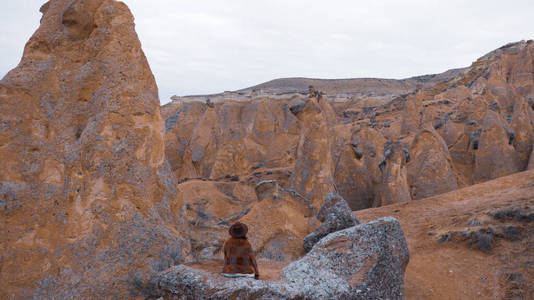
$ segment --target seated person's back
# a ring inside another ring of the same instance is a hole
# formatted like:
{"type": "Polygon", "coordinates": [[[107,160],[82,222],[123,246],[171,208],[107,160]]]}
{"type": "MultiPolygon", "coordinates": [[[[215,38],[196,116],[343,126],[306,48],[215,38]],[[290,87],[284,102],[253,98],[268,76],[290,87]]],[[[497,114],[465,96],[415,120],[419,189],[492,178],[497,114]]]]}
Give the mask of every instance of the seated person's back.
{"type": "Polygon", "coordinates": [[[223,250],[224,252],[224,262],[223,275],[229,277],[259,277],[259,274],[254,252],[246,237],[248,229],[246,225],[238,222],[230,227],[229,232],[232,237],[225,242],[223,250]]]}

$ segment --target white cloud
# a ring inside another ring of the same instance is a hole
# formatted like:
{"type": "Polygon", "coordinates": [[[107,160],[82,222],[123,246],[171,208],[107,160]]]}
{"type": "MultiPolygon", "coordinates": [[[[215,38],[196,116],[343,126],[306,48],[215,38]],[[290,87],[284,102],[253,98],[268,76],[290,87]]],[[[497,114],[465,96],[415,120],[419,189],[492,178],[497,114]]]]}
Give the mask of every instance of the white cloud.
{"type": "MultiPolygon", "coordinates": [[[[309,1],[297,0],[234,0],[230,1],[212,0],[193,1],[177,0],[125,0],[136,17],[136,28],[159,86],[161,103],[167,102],[172,95],[212,93],[243,88],[275,78],[297,76],[326,78],[369,77],[401,78],[444,71],[450,68],[467,66],[475,59],[508,42],[534,38],[534,2],[525,0],[498,1],[494,0],[404,0],[363,1],[351,0],[309,1]]],[[[15,66],[20,58],[24,44],[38,26],[40,15],[38,9],[43,1],[31,0],[1,0],[0,5],[0,73],[4,73],[15,66]]]]}

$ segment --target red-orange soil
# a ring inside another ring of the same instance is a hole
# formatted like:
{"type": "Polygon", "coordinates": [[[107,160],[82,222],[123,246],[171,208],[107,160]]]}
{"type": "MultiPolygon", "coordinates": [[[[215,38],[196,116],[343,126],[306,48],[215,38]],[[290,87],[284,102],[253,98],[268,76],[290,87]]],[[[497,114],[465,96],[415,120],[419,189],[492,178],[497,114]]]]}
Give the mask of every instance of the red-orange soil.
{"type": "Polygon", "coordinates": [[[513,206],[532,210],[534,206],[534,172],[529,171],[512,175],[426,199],[377,208],[373,208],[355,212],[360,221],[365,222],[385,216],[394,216],[400,221],[408,242],[410,254],[410,260],[406,273],[406,299],[534,299],[533,287],[534,279],[534,243],[532,239],[534,232],[534,224],[530,222],[509,222],[505,224],[522,226],[522,239],[518,241],[508,241],[497,238],[490,253],[484,253],[475,246],[469,247],[465,241],[438,242],[439,236],[454,231],[464,231],[469,229],[467,224],[471,219],[486,220],[487,225],[500,225],[499,221],[493,220],[486,213],[513,206]]]}

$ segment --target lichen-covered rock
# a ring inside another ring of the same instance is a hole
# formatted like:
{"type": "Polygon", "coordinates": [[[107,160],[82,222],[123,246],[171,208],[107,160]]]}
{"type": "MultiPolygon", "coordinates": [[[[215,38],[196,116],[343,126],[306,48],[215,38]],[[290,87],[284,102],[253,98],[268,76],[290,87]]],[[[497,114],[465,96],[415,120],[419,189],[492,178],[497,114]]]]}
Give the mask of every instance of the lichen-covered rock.
{"type": "Polygon", "coordinates": [[[326,197],[317,215],[317,219],[323,223],[313,232],[308,235],[304,238],[303,247],[307,253],[317,242],[324,237],[333,232],[357,225],[359,222],[356,218],[345,200],[339,195],[335,193],[329,193],[326,197]]]}
{"type": "Polygon", "coordinates": [[[200,299],[204,298],[217,299],[363,299],[404,299],[404,275],[409,259],[408,249],[403,232],[397,220],[391,217],[387,217],[364,224],[358,225],[330,234],[317,243],[307,255],[284,268],[279,281],[268,281],[249,279],[229,279],[220,275],[198,270],[182,265],[170,268],[154,277],[152,294],[162,296],[168,299],[200,299]]]}
{"type": "Polygon", "coordinates": [[[409,254],[403,232],[397,220],[392,217],[387,217],[364,224],[357,225],[344,230],[333,233],[320,240],[306,256],[283,269],[282,276],[290,283],[299,287],[299,291],[307,297],[321,299],[333,298],[338,299],[404,299],[404,272],[409,260],[409,254]]]}

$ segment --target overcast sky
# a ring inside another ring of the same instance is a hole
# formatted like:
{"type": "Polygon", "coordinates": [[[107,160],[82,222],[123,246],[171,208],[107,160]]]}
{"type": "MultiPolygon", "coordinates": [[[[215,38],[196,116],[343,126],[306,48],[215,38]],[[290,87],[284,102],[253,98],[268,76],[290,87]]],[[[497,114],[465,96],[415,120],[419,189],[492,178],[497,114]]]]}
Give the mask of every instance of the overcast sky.
{"type": "MultiPolygon", "coordinates": [[[[280,77],[346,78],[366,77],[403,78],[419,75],[442,72],[448,69],[467,66],[482,55],[509,42],[534,38],[534,0],[385,0],[381,1],[337,0],[321,1],[305,0],[126,0],[136,19],[136,28],[160,90],[160,101],[165,104],[172,95],[204,94],[240,89],[280,77]]],[[[19,62],[25,43],[37,28],[41,15],[38,10],[44,0],[0,0],[0,78],[19,62]]]]}

